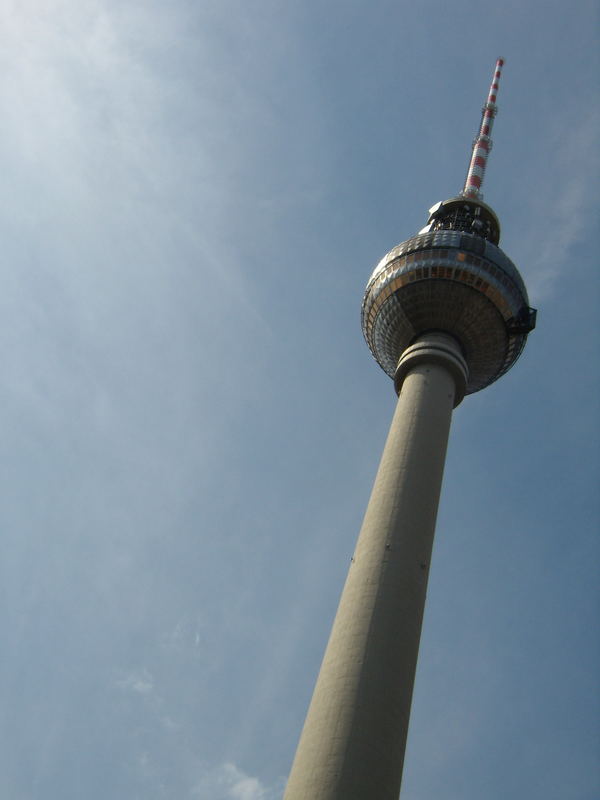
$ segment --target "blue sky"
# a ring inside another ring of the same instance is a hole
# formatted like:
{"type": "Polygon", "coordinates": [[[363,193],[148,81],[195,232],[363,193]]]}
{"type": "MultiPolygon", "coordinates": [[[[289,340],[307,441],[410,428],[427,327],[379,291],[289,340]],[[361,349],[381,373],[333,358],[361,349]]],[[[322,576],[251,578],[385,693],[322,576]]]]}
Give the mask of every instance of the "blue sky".
{"type": "Polygon", "coordinates": [[[4,642],[0,668],[0,794],[8,800],[273,800],[281,795],[393,410],[394,388],[372,359],[360,333],[360,304],[366,280],[382,254],[423,227],[428,207],[460,190],[496,56],[506,57],[484,194],[501,219],[503,248],[521,269],[539,320],[520,361],[500,382],[462,402],[454,417],[436,537],[402,793],[403,800],[595,799],[600,791],[597,609],[598,354],[597,201],[598,154],[597,9],[592,1],[475,3],[283,0],[201,2],[5,0],[0,11],[1,109],[1,390],[0,619],[4,642]]]}

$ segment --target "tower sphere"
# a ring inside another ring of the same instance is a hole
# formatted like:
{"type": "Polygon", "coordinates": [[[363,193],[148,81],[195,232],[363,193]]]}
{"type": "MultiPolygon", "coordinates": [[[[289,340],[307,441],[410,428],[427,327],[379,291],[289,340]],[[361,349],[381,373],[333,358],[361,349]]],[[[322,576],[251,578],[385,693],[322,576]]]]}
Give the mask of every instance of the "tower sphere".
{"type": "Polygon", "coordinates": [[[535,325],[535,311],[529,307],[526,289],[517,267],[498,246],[500,231],[498,220],[493,210],[479,199],[462,194],[431,207],[428,223],[418,234],[393,248],[377,265],[368,282],[362,306],[362,331],[373,356],[387,374],[394,378],[400,357],[407,347],[425,332],[438,331],[450,334],[459,342],[468,367],[466,394],[476,392],[496,380],[512,366],[522,351],[528,334],[535,325]]]}

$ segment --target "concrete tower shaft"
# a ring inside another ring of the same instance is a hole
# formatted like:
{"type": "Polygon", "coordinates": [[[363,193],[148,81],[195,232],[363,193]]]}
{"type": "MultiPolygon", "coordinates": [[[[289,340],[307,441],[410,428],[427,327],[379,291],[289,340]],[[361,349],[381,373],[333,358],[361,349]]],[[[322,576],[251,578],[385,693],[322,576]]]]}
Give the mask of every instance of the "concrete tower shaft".
{"type": "Polygon", "coordinates": [[[465,362],[456,341],[444,334],[428,334],[406,351],[399,366],[399,397],[392,423],[293,765],[283,800],[394,800],[398,798],[434,532],[452,410],[463,395],[467,379],[465,362]]]}

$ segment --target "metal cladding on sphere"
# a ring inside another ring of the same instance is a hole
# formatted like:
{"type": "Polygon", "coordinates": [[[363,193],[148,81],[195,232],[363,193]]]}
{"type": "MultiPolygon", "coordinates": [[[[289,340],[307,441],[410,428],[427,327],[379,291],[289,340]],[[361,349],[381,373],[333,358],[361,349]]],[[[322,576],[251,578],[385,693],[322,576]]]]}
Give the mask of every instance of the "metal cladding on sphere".
{"type": "MultiPolygon", "coordinates": [[[[469,374],[466,393],[473,393],[492,383],[509,369],[522,351],[528,333],[534,326],[535,313],[529,308],[526,289],[517,268],[499,247],[478,234],[444,227],[444,218],[438,218],[421,233],[393,248],[379,263],[368,282],[362,308],[362,331],[374,357],[387,374],[393,377],[401,354],[421,334],[434,330],[447,332],[459,341],[468,364],[469,374]]],[[[467,203],[462,197],[441,206],[449,214],[474,210],[481,204],[467,203]]]]}

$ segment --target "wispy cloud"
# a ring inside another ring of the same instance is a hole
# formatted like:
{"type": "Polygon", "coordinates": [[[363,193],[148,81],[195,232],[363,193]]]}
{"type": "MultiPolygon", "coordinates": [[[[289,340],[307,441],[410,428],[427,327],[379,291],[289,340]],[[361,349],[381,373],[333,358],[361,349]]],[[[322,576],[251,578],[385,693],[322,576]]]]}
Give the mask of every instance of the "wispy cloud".
{"type": "MultiPolygon", "coordinates": [[[[139,696],[139,701],[145,703],[148,714],[145,719],[152,736],[138,735],[133,765],[141,779],[156,782],[161,771],[160,760],[157,755],[158,751],[173,753],[174,763],[170,766],[179,773],[177,780],[180,791],[188,793],[195,800],[275,800],[281,796],[284,784],[284,778],[269,786],[258,777],[248,774],[231,760],[212,767],[194,752],[189,727],[165,713],[165,707],[169,705],[157,688],[155,678],[145,666],[139,669],[123,672],[115,682],[117,689],[139,696]]],[[[175,715],[177,710],[171,709],[175,715]]]]}
{"type": "Polygon", "coordinates": [[[283,786],[269,787],[265,786],[258,778],[250,776],[233,763],[226,762],[214,769],[208,771],[196,785],[192,791],[192,796],[201,800],[273,800],[280,795],[283,786]]]}
{"type": "Polygon", "coordinates": [[[132,672],[127,674],[121,678],[117,680],[117,686],[122,689],[132,691],[139,694],[150,694],[154,688],[154,678],[145,667],[140,671],[132,672]]]}
{"type": "Polygon", "coordinates": [[[543,203],[536,199],[532,228],[535,232],[535,240],[532,244],[532,256],[527,266],[528,283],[531,296],[537,302],[554,292],[570,251],[581,239],[585,229],[596,225],[595,217],[597,180],[600,164],[600,156],[597,132],[600,128],[600,111],[592,107],[586,115],[578,119],[573,115],[567,117],[568,121],[556,133],[547,150],[553,154],[552,169],[547,170],[544,184],[536,188],[536,198],[543,198],[543,203]]]}

